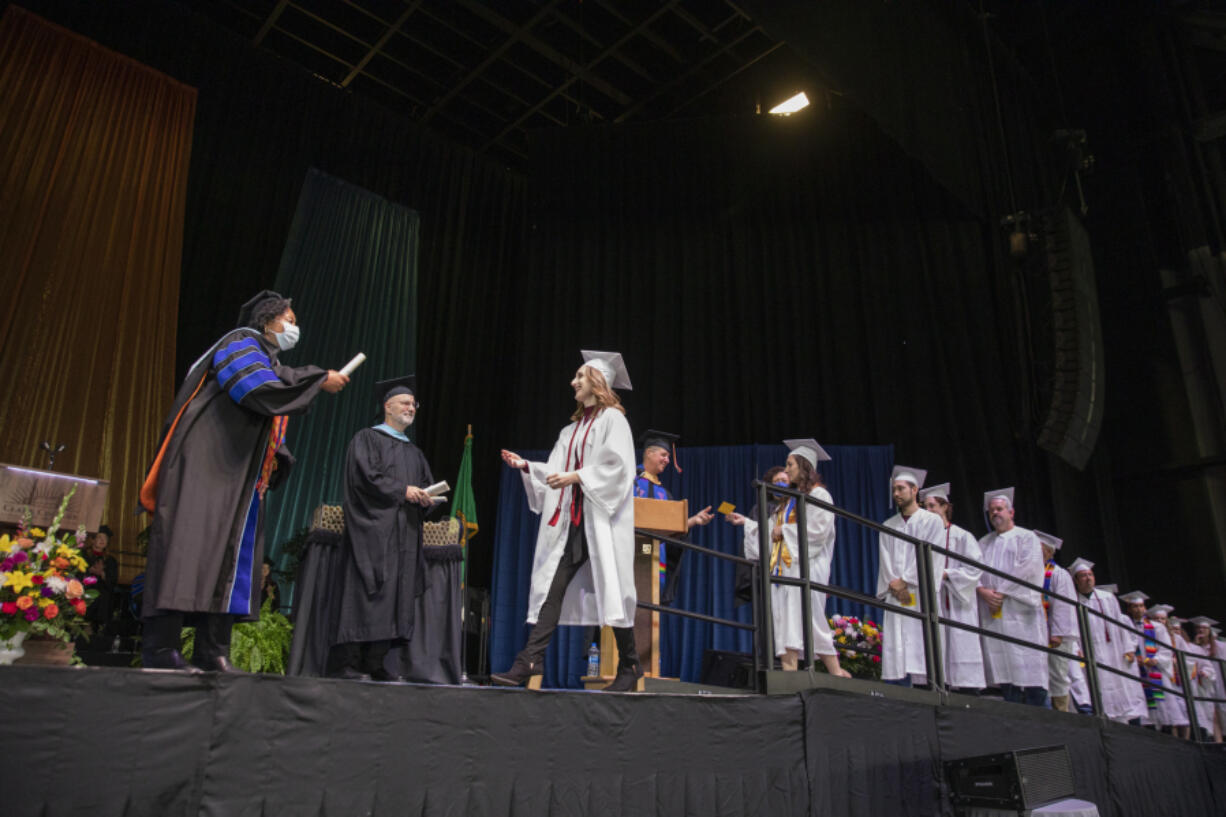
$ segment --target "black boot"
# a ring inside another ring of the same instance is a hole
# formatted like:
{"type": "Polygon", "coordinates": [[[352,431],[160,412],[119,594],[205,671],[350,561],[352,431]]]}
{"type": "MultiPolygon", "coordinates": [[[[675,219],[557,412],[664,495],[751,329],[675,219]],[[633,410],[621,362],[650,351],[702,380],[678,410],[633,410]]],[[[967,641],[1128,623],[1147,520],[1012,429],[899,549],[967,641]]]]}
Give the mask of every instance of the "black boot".
{"type": "Polygon", "coordinates": [[[241,672],[231,662],[229,657],[232,627],[234,622],[234,616],[227,614],[205,614],[200,625],[196,627],[195,646],[192,663],[203,670],[230,673],[241,672]]]}
{"type": "Polygon", "coordinates": [[[362,670],[370,676],[371,680],[380,682],[403,683],[407,681],[405,677],[387,670],[385,664],[387,655],[390,650],[391,642],[387,640],[362,643],[362,649],[363,657],[362,670]]]}
{"type": "Polygon", "coordinates": [[[489,681],[494,685],[513,687],[524,686],[532,676],[543,674],[543,667],[539,659],[534,661],[528,659],[521,653],[515,660],[511,668],[505,672],[492,674],[489,681]]]}
{"type": "Polygon", "coordinates": [[[634,638],[633,627],[613,628],[619,654],[618,671],[612,683],[605,687],[603,691],[610,692],[630,692],[638,690],[640,680],[644,674],[638,658],[634,638]]]}
{"type": "Polygon", "coordinates": [[[142,666],[147,669],[162,669],[186,671],[192,673],[200,672],[197,668],[188,663],[181,653],[181,633],[183,625],[183,618],[181,614],[169,614],[143,618],[142,623],[142,666]]]}
{"type": "Polygon", "coordinates": [[[336,644],[332,649],[328,662],[327,677],[348,680],[370,681],[372,676],[360,670],[361,662],[361,645],[357,643],[336,644]]]}

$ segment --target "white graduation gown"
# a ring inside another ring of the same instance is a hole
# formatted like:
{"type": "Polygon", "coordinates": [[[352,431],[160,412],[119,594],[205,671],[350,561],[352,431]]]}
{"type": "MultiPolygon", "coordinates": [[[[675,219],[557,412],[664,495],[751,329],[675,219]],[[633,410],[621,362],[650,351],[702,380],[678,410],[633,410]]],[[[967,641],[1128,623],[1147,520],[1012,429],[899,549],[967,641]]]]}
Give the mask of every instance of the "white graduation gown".
{"type": "MultiPolygon", "coordinates": [[[[1063,602],[1055,598],[1049,598],[1046,616],[1049,639],[1057,636],[1062,640],[1058,648],[1069,656],[1076,656],[1080,635],[1075,608],[1071,603],[1063,602]]],[[[1070,665],[1075,661],[1048,654],[1049,692],[1054,697],[1069,695],[1070,665]]],[[[1053,563],[1049,588],[1052,593],[1069,598],[1077,598],[1075,586],[1069,572],[1059,565],[1053,563]]]]}
{"type": "MultiPolygon", "coordinates": [[[[879,567],[876,596],[885,603],[882,631],[882,680],[895,680],[910,676],[915,683],[925,683],[927,678],[923,624],[920,619],[889,612],[892,607],[902,607],[919,612],[924,611],[918,581],[918,555],[914,544],[882,533],[879,537],[879,567]],[[900,602],[889,590],[889,583],[900,578],[906,583],[910,597],[907,603],[900,602]]],[[[945,542],[944,519],[920,507],[907,520],[897,513],[884,523],[885,527],[924,541],[943,546],[945,542]]],[[[935,576],[937,561],[934,557],[933,564],[935,576]]]]}
{"type": "MultiPolygon", "coordinates": [[[[1216,697],[1217,681],[1219,674],[1217,664],[1209,658],[1207,649],[1194,643],[1188,643],[1188,651],[1196,655],[1187,657],[1192,666],[1188,669],[1195,681],[1191,686],[1194,696],[1216,697]]],[[[1212,735],[1215,710],[1215,702],[1196,700],[1195,705],[1198,725],[1212,735]]]]}
{"type": "MultiPolygon", "coordinates": [[[[615,409],[604,409],[593,419],[590,430],[582,427],[574,438],[574,448],[583,447],[582,467],[578,469],[583,495],[583,515],[589,557],[568,587],[562,602],[560,623],[564,625],[606,625],[614,627],[633,627],[636,609],[636,594],[633,571],[634,545],[633,483],[635,478],[635,451],[630,427],[624,415],[615,409]]],[[[541,516],[534,557],[527,620],[535,623],[565,548],[569,531],[572,487],[557,490],[549,488],[545,481],[548,475],[576,469],[566,467],[567,452],[576,423],[563,427],[547,463],[530,462],[528,473],[521,473],[530,509],[541,516]],[[556,526],[548,524],[562,500],[556,526]]]]}
{"type": "MultiPolygon", "coordinates": [[[[1044,647],[1048,644],[1040,592],[984,571],[979,584],[1005,595],[999,618],[994,618],[986,604],[979,600],[980,625],[988,631],[1002,633],[1044,647]]],[[[1018,579],[1041,587],[1044,579],[1044,561],[1040,543],[1032,531],[1015,526],[1004,533],[991,532],[979,540],[984,563],[1018,579]]],[[[995,685],[1009,683],[1017,686],[1048,688],[1048,664],[1046,654],[986,636],[981,639],[987,683],[995,685]]]]}
{"type": "MultiPolygon", "coordinates": [[[[1189,722],[1185,701],[1181,694],[1183,689],[1178,669],[1178,662],[1173,651],[1159,646],[1159,655],[1163,657],[1165,693],[1163,700],[1159,701],[1154,720],[1159,726],[1188,726],[1189,722]]],[[[1180,635],[1174,635],[1173,646],[1181,650],[1187,650],[1187,643],[1180,635]]],[[[1172,638],[1168,629],[1168,639],[1172,638]]],[[[1192,659],[1188,659],[1189,665],[1192,659]]]]}
{"type": "Polygon", "coordinates": [[[1152,723],[1160,726],[1171,725],[1165,719],[1167,713],[1163,708],[1163,703],[1167,697],[1173,697],[1170,688],[1171,663],[1173,656],[1169,649],[1171,638],[1165,626],[1160,621],[1150,621],[1144,618],[1139,622],[1131,625],[1143,634],[1134,636],[1137,643],[1137,671],[1138,677],[1148,681],[1151,672],[1161,673],[1163,697],[1155,702],[1154,708],[1150,709],[1147,703],[1146,684],[1140,683],[1142,702],[1145,712],[1142,723],[1152,723]],[[1147,658],[1145,631],[1147,622],[1152,625],[1157,651],[1153,657],[1154,665],[1145,668],[1142,676],[1143,661],[1147,658]]]}
{"type": "MultiPolygon", "coordinates": [[[[1081,603],[1088,608],[1102,613],[1106,616],[1106,620],[1096,615],[1088,615],[1089,629],[1096,663],[1115,668],[1131,675],[1136,671],[1134,665],[1125,663],[1124,653],[1135,648],[1135,639],[1125,638],[1125,633],[1118,625],[1120,610],[1117,599],[1113,595],[1094,588],[1089,596],[1079,596],[1081,603]]],[[[1126,722],[1135,717],[1132,688],[1140,686],[1127,677],[1099,668],[1097,674],[1104,712],[1108,718],[1121,722],[1126,722]]]]}
{"type": "MultiPolygon", "coordinates": [[[[1222,672],[1222,665],[1218,664],[1217,692],[1215,697],[1222,699],[1226,699],[1226,672],[1222,672]]],[[[1223,728],[1226,732],[1226,704],[1219,702],[1216,706],[1219,720],[1223,728]]],[[[1226,640],[1218,639],[1216,642],[1216,654],[1220,657],[1226,657],[1226,640]]]]}
{"type": "MultiPolygon", "coordinates": [[[[942,577],[940,596],[941,606],[940,615],[961,623],[979,626],[979,613],[976,589],[983,573],[977,566],[934,552],[933,559],[937,576],[942,577]]],[[[942,624],[942,651],[947,685],[951,687],[982,689],[985,685],[984,667],[980,638],[977,633],[942,624]]],[[[951,524],[945,531],[945,539],[941,544],[955,553],[980,562],[982,557],[978,542],[971,532],[951,524]]]]}
{"type": "Polygon", "coordinates": [[[1125,659],[1125,667],[1131,671],[1136,681],[1130,683],[1126,682],[1126,686],[1132,706],[1132,718],[1139,718],[1142,725],[1148,725],[1152,723],[1146,702],[1144,687],[1140,680],[1140,667],[1138,663],[1137,646],[1143,645],[1144,637],[1132,631],[1141,628],[1131,618],[1128,614],[1121,612],[1120,617],[1121,638],[1127,645],[1126,653],[1132,656],[1132,661],[1125,659]]]}
{"type": "MultiPolygon", "coordinates": [[[[771,595],[773,637],[776,656],[782,656],[788,649],[803,652],[803,611],[801,589],[796,587],[773,585],[771,595]]],[[[833,513],[810,505],[805,508],[810,581],[828,585],[835,541],[835,517],[833,513]]],[[[825,609],[826,595],[812,590],[813,647],[816,655],[836,655],[825,609]]],[[[789,515],[790,521],[782,526],[785,545],[792,558],[790,567],[779,558],[778,575],[800,578],[798,533],[796,521],[789,515]]],[[[759,559],[758,523],[753,520],[745,519],[743,545],[746,558],[759,559]]],[[[823,486],[816,486],[808,493],[815,498],[833,504],[832,496],[823,486]]],[[[779,514],[771,513],[769,523],[772,536],[779,514]]]]}

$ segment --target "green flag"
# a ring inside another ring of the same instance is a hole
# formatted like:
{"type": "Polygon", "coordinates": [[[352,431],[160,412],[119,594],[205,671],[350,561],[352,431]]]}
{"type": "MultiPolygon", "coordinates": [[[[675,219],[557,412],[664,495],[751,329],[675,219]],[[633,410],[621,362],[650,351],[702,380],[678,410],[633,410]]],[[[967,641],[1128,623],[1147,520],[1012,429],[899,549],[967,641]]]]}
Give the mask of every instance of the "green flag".
{"type": "MultiPolygon", "coordinates": [[[[472,442],[473,438],[470,424],[464,443],[464,448],[459,471],[454,488],[451,517],[458,520],[463,529],[462,539],[466,541],[477,533],[478,529],[475,502],[472,486],[472,442]]],[[[465,585],[466,577],[467,549],[465,543],[464,559],[461,577],[461,586],[465,585]]]]}

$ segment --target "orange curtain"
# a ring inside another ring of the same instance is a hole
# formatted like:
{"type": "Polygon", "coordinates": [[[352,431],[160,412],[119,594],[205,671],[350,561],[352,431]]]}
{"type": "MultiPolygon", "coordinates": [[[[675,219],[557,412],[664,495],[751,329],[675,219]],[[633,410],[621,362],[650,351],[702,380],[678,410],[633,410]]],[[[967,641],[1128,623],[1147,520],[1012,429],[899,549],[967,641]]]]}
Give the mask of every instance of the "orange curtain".
{"type": "Polygon", "coordinates": [[[176,325],[186,192],[196,90],[17,7],[9,6],[0,21],[0,389],[0,461],[43,468],[47,457],[37,448],[43,439],[68,446],[56,460],[56,470],[107,479],[111,484],[105,521],[116,531],[119,546],[128,551],[146,521],[133,515],[144,470],[152,458],[161,423],[173,397],[176,325]]]}

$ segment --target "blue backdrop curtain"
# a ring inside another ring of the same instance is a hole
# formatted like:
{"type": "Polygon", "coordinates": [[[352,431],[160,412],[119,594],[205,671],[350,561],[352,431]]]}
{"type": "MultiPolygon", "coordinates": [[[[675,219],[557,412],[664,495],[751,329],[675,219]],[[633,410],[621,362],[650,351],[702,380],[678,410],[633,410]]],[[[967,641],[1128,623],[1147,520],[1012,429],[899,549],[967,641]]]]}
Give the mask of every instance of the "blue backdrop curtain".
{"type": "MultiPolygon", "coordinates": [[[[540,517],[529,511],[519,475],[504,467],[501,480],[495,533],[491,615],[490,665],[495,671],[507,668],[526,639],[528,628],[525,622],[534,547],[540,517]]],[[[678,454],[683,473],[668,469],[661,478],[675,497],[689,499],[691,511],[728,501],[745,513],[756,503],[751,483],[771,467],[784,464],[788,451],[782,444],[680,448],[678,454]]],[[[894,458],[893,446],[827,446],[833,460],[821,464],[820,471],[837,505],[874,520],[883,520],[893,513],[888,485],[894,458]]],[[[661,671],[664,676],[699,681],[704,650],[711,649],[750,652],[753,644],[749,632],[675,616],[661,615],[661,671]]],[[[752,621],[751,606],[734,604],[734,564],[689,553],[683,562],[675,607],[748,623],[752,621]]],[[[831,583],[875,595],[878,558],[876,534],[839,518],[831,583]]],[[[579,688],[588,646],[583,627],[560,627],[546,655],[545,686],[579,688]]],[[[693,543],[729,554],[741,554],[742,531],[718,517],[709,525],[692,531],[693,543]]],[[[880,620],[878,610],[831,598],[826,610],[880,620]]],[[[521,451],[521,456],[536,460],[546,460],[548,451],[521,451]]]]}
{"type": "Polygon", "coordinates": [[[348,387],[338,395],[321,394],[309,414],[289,420],[287,444],[297,460],[296,472],[270,503],[266,537],[272,559],[281,567],[281,545],[309,522],[311,511],[320,504],[341,502],[343,491],[343,466],[347,444],[357,430],[375,423],[374,382],[415,371],[416,352],[419,219],[417,212],[313,168],[307,174],[278,271],[275,289],[293,300],[303,335],[297,347],[282,356],[287,365],[311,364],[339,369],[361,350],[369,359],[355,372],[348,387]]]}

